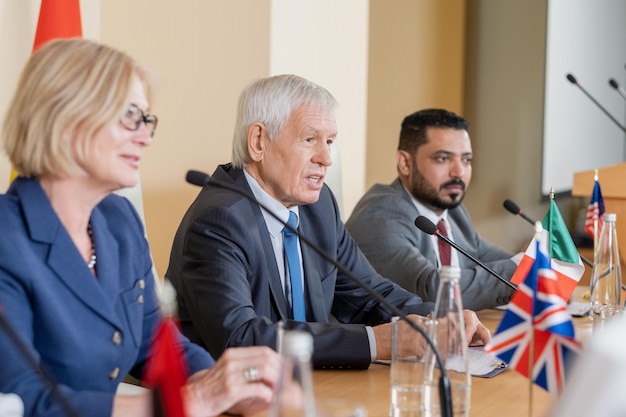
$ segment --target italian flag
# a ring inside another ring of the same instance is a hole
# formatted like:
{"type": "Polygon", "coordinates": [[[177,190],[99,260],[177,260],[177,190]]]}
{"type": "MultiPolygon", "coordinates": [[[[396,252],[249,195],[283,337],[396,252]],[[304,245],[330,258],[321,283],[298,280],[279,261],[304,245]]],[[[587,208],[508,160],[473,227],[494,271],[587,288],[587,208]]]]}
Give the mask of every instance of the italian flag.
{"type": "MultiPolygon", "coordinates": [[[[557,282],[557,294],[561,296],[567,302],[584,272],[584,266],[563,219],[554,200],[550,200],[550,206],[548,212],[543,220],[542,225],[548,234],[548,239],[547,246],[552,268],[556,274],[557,282]]],[[[520,285],[528,274],[535,260],[536,254],[536,245],[533,240],[528,247],[511,280],[515,284],[520,285]]]]}

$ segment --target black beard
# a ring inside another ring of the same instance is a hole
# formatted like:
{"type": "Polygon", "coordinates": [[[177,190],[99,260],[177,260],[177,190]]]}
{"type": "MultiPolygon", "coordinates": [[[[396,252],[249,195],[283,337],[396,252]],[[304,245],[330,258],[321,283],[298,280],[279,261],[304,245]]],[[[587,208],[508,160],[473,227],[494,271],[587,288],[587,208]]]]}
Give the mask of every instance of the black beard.
{"type": "Polygon", "coordinates": [[[444,200],[439,197],[438,191],[452,185],[461,186],[465,191],[465,183],[460,179],[453,179],[445,183],[437,190],[430,184],[418,170],[414,162],[412,169],[412,177],[413,181],[410,185],[410,189],[411,193],[417,200],[430,207],[443,210],[452,209],[460,205],[464,199],[465,193],[453,194],[449,195],[451,201],[444,200]]]}

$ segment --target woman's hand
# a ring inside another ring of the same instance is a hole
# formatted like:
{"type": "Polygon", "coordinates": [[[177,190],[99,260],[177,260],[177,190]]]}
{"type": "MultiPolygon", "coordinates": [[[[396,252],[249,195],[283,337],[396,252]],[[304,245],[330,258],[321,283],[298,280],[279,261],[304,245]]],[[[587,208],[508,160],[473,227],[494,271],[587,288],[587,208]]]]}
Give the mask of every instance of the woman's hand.
{"type": "Polygon", "coordinates": [[[227,349],[212,368],[198,372],[191,376],[184,388],[183,395],[188,416],[196,417],[215,416],[225,412],[241,415],[251,415],[267,408],[272,400],[273,389],[278,380],[280,369],[280,356],[269,347],[257,346],[256,347],[234,348],[227,349]]]}

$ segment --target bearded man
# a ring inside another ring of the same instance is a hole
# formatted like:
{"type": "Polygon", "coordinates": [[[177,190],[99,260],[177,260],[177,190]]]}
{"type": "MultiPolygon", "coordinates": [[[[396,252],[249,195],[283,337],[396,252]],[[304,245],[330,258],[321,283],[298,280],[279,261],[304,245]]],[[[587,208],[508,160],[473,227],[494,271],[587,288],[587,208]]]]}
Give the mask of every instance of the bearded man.
{"type": "Polygon", "coordinates": [[[435,301],[439,279],[439,271],[442,265],[458,266],[462,272],[460,284],[464,308],[478,310],[508,303],[513,293],[512,289],[438,239],[419,230],[414,223],[417,216],[425,216],[435,224],[440,232],[482,261],[507,280],[511,278],[517,265],[512,254],[487,242],[475,231],[469,215],[462,202],[471,179],[473,158],[468,122],[462,117],[443,109],[424,109],[407,116],[402,123],[397,154],[398,177],[390,185],[376,184],[361,198],[346,223],[346,227],[364,254],[379,273],[426,300],[435,301]]]}

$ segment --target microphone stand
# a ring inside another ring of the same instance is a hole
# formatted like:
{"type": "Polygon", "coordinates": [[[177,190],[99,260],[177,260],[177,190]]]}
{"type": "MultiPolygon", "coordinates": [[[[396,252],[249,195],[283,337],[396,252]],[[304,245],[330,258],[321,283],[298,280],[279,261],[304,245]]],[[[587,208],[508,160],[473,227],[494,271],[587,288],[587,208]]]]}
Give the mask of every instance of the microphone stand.
{"type": "Polygon", "coordinates": [[[571,74],[567,74],[566,77],[568,81],[575,85],[599,108],[621,129],[626,134],[626,128],[613,116],[594,98],[580,85],[575,77],[571,74]]]}
{"type": "Polygon", "coordinates": [[[59,390],[53,376],[42,366],[39,366],[37,360],[30,352],[28,348],[17,333],[9,323],[4,316],[3,309],[0,305],[0,327],[6,334],[16,349],[22,356],[33,370],[37,371],[43,381],[50,386],[53,398],[54,396],[69,417],[80,417],[80,415],[77,411],[67,399],[59,390]]]}
{"type": "Polygon", "coordinates": [[[435,225],[426,217],[419,215],[415,221],[415,225],[422,231],[430,235],[435,235],[462,254],[467,257],[509,287],[514,290],[518,289],[517,285],[510,282],[505,279],[488,266],[465,250],[447,237],[438,232],[435,225]]]}
{"type": "Polygon", "coordinates": [[[298,232],[298,230],[285,222],[275,213],[270,209],[256,200],[256,198],[238,187],[217,179],[199,171],[191,170],[187,172],[186,181],[194,185],[201,186],[212,185],[232,191],[242,196],[257,205],[275,219],[284,224],[286,228],[298,236],[300,240],[309,246],[324,259],[334,266],[343,274],[347,276],[356,284],[382,305],[391,311],[394,315],[399,317],[420,334],[432,348],[441,372],[439,382],[440,404],[442,417],[452,417],[453,413],[451,389],[450,382],[445,367],[445,363],[438,349],[433,340],[429,337],[425,331],[407,317],[404,313],[367,285],[364,282],[311,240],[298,232]]]}
{"type": "MultiPolygon", "coordinates": [[[[507,199],[503,205],[507,210],[513,214],[521,216],[525,220],[529,223],[534,226],[536,222],[531,218],[524,214],[515,203],[507,199]]],[[[587,264],[589,267],[593,267],[593,262],[592,262],[586,258],[579,254],[580,257],[583,263],[587,264]]]]}

